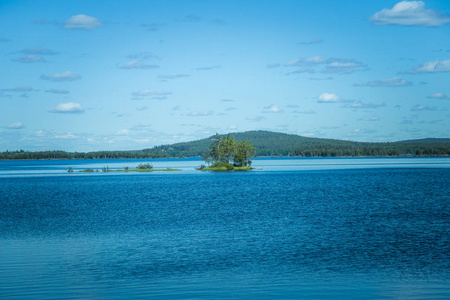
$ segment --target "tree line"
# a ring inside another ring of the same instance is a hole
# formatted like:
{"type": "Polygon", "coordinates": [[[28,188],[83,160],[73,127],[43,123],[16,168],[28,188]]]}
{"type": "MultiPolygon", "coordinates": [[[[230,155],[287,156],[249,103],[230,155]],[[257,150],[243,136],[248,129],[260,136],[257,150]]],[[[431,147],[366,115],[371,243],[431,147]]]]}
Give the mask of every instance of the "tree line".
{"type": "MultiPolygon", "coordinates": [[[[429,139],[384,143],[371,143],[304,137],[296,135],[263,131],[250,131],[225,135],[218,135],[195,141],[158,146],[141,150],[129,151],[106,151],[84,152],[44,151],[33,152],[21,150],[17,151],[6,151],[0,153],[0,159],[120,159],[137,159],[183,157],[212,157],[210,145],[216,143],[218,139],[233,137],[236,144],[247,140],[254,148],[254,156],[289,156],[312,157],[371,156],[450,156],[450,139],[429,139]]],[[[230,163],[239,163],[239,154],[236,154],[238,161],[230,163]]]]}

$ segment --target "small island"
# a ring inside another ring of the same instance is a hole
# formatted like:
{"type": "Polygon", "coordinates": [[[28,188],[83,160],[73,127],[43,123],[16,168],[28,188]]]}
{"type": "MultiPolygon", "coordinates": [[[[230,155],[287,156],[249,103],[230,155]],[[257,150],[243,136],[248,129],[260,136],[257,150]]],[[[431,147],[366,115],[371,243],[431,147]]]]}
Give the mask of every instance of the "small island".
{"type": "Polygon", "coordinates": [[[204,171],[247,171],[253,169],[251,166],[252,160],[255,155],[255,149],[249,141],[245,141],[237,142],[233,136],[229,135],[221,138],[217,133],[213,138],[209,148],[210,151],[202,158],[209,166],[202,165],[196,169],[204,171]]]}
{"type": "MultiPolygon", "coordinates": [[[[110,169],[108,166],[101,169],[101,172],[109,173],[110,172],[147,172],[168,171],[181,171],[181,169],[174,169],[170,168],[160,169],[155,169],[152,167],[154,166],[149,163],[144,163],[146,164],[140,164],[135,168],[137,169],[131,169],[130,170],[128,166],[126,166],[121,169],[110,169]]],[[[77,171],[83,173],[99,172],[99,169],[87,168],[85,169],[77,171]]],[[[72,167],[69,167],[67,170],[68,173],[73,173],[74,171],[72,167]]]]}

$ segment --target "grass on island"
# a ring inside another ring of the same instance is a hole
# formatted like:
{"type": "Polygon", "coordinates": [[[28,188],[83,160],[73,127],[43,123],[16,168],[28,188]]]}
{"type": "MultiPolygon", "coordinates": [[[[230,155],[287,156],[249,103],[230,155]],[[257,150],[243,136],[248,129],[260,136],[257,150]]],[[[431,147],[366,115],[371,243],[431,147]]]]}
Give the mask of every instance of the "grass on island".
{"type": "MultiPolygon", "coordinates": [[[[126,168],[120,169],[114,169],[104,168],[100,170],[99,169],[95,169],[87,168],[88,169],[79,170],[78,172],[88,173],[95,172],[102,172],[106,173],[113,172],[151,172],[170,171],[183,171],[180,169],[174,169],[170,168],[160,169],[152,169],[154,168],[148,169],[140,169],[142,168],[134,169],[130,169],[126,168]]],[[[71,173],[73,172],[73,168],[69,168],[68,172],[71,173]]]]}
{"type": "Polygon", "coordinates": [[[233,167],[232,169],[225,167],[215,167],[199,168],[199,170],[204,171],[248,171],[253,169],[253,168],[249,166],[244,166],[246,167],[233,167]]]}
{"type": "MultiPolygon", "coordinates": [[[[177,169],[168,168],[164,169],[129,169],[124,172],[149,172],[166,171],[182,171],[181,169],[177,169]]],[[[120,169],[119,171],[121,171],[120,169]]]]}
{"type": "Polygon", "coordinates": [[[213,168],[215,167],[211,167],[207,168],[200,169],[198,170],[205,171],[248,171],[254,169],[251,167],[235,167],[232,169],[231,170],[226,168],[227,167],[219,167],[213,168]]]}
{"type": "Polygon", "coordinates": [[[234,167],[234,169],[232,170],[237,171],[245,171],[252,170],[253,168],[249,166],[245,166],[243,167],[234,167]]]}
{"type": "Polygon", "coordinates": [[[231,163],[222,161],[218,161],[220,162],[216,162],[207,168],[205,165],[202,165],[198,168],[196,169],[203,171],[247,171],[253,169],[251,166],[240,166],[240,167],[232,165],[231,163]]]}

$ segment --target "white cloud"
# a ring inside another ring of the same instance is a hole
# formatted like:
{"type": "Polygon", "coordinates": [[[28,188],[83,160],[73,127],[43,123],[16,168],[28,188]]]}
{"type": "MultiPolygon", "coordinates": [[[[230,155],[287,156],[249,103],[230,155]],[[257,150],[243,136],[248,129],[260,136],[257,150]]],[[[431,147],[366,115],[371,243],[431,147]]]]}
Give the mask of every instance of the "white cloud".
{"type": "Polygon", "coordinates": [[[342,58],[338,58],[319,56],[315,56],[307,58],[289,60],[284,66],[295,67],[301,68],[293,73],[313,73],[317,70],[313,69],[321,65],[325,67],[321,72],[326,73],[348,74],[360,70],[365,66],[361,63],[353,59],[342,58]]]}
{"type": "Polygon", "coordinates": [[[144,61],[145,60],[140,59],[136,59],[126,63],[122,66],[119,68],[128,70],[131,69],[152,69],[159,68],[159,65],[155,64],[149,64],[144,61]]]}
{"type": "Polygon", "coordinates": [[[358,121],[378,121],[381,119],[378,117],[366,117],[358,119],[358,121]]]}
{"type": "Polygon", "coordinates": [[[186,115],[188,116],[210,116],[214,114],[214,113],[215,112],[207,110],[209,111],[203,111],[191,112],[186,115]]]}
{"type": "Polygon", "coordinates": [[[313,110],[294,110],[293,113],[300,114],[315,114],[318,113],[313,110]]]}
{"type": "Polygon", "coordinates": [[[35,48],[30,48],[24,49],[19,52],[21,52],[28,55],[53,55],[58,53],[42,47],[33,47],[35,48]]]}
{"type": "Polygon", "coordinates": [[[351,131],[351,135],[353,136],[357,136],[370,134],[378,132],[376,131],[378,130],[368,129],[353,129],[355,130],[351,131]]]}
{"type": "Polygon", "coordinates": [[[81,78],[81,76],[73,73],[70,71],[66,71],[62,73],[56,73],[52,75],[41,75],[41,79],[55,82],[68,81],[73,81],[81,78]]]}
{"type": "Polygon", "coordinates": [[[323,72],[324,73],[349,74],[352,73],[364,67],[364,65],[358,62],[339,62],[335,61],[337,62],[332,62],[328,64],[323,72]]]}
{"type": "Polygon", "coordinates": [[[319,97],[317,102],[322,103],[336,103],[340,101],[341,101],[340,97],[335,94],[331,93],[322,93],[319,97]]]}
{"type": "Polygon", "coordinates": [[[430,9],[425,9],[425,3],[422,1],[402,1],[394,5],[392,9],[384,9],[374,14],[369,20],[373,22],[377,25],[389,25],[393,24],[397,25],[416,26],[424,26],[428,27],[441,26],[450,23],[450,15],[446,14],[441,14],[440,12],[430,9]]]}
{"type": "Polygon", "coordinates": [[[386,79],[381,79],[373,81],[368,81],[370,82],[364,83],[358,82],[354,83],[354,86],[358,86],[379,87],[401,87],[408,86],[412,85],[412,83],[404,79],[396,77],[392,78],[386,79]]]}
{"type": "Polygon", "coordinates": [[[16,123],[13,123],[7,126],[8,129],[20,129],[24,128],[24,127],[23,123],[19,122],[14,122],[16,123]]]}
{"type": "Polygon", "coordinates": [[[41,131],[36,132],[36,136],[41,137],[47,136],[47,131],[43,130],[39,130],[41,131]]]}
{"type": "Polygon", "coordinates": [[[412,108],[411,107],[411,111],[435,111],[436,109],[435,107],[431,107],[427,105],[417,105],[412,108]]]}
{"type": "Polygon", "coordinates": [[[155,55],[151,52],[139,52],[141,53],[136,53],[128,55],[127,57],[131,59],[138,59],[145,60],[150,59],[159,58],[159,57],[155,55]]]}
{"type": "Polygon", "coordinates": [[[165,24],[157,23],[150,23],[148,24],[141,24],[141,27],[145,28],[146,31],[151,32],[155,32],[159,31],[159,29],[165,24]]]}
{"type": "Polygon", "coordinates": [[[450,94],[439,93],[435,93],[431,95],[426,98],[444,99],[450,99],[450,94]]]}
{"type": "Polygon", "coordinates": [[[13,61],[23,63],[29,63],[40,62],[44,62],[46,61],[43,57],[35,55],[28,55],[20,57],[11,60],[13,61]]]}
{"type": "Polygon", "coordinates": [[[154,91],[147,89],[139,91],[137,91],[132,93],[133,96],[136,97],[157,96],[166,96],[172,94],[171,92],[159,91],[154,91]]]}
{"type": "Polygon", "coordinates": [[[36,90],[29,86],[23,86],[14,88],[7,89],[3,89],[0,91],[13,92],[27,92],[36,91],[36,90]]]}
{"type": "Polygon", "coordinates": [[[330,58],[321,56],[315,56],[313,57],[312,57],[304,59],[304,63],[305,62],[309,64],[321,64],[326,63],[330,61],[330,58]]]}
{"type": "Polygon", "coordinates": [[[264,113],[279,113],[283,112],[283,110],[275,105],[269,105],[271,106],[264,107],[262,111],[264,113]]]}
{"type": "Polygon", "coordinates": [[[130,130],[137,131],[146,131],[150,132],[151,131],[153,132],[152,126],[150,124],[146,124],[136,123],[138,124],[134,124],[130,129],[130,130]]]}
{"type": "Polygon", "coordinates": [[[172,79],[188,77],[191,75],[185,74],[169,74],[163,75],[165,74],[161,74],[157,77],[163,79],[172,79]]]}
{"type": "Polygon", "coordinates": [[[186,16],[180,21],[185,22],[198,22],[202,19],[200,17],[194,14],[190,14],[186,16]]]}
{"type": "Polygon", "coordinates": [[[78,136],[76,136],[71,132],[67,132],[69,133],[59,135],[55,135],[54,138],[57,139],[71,139],[78,138],[78,136]]]}
{"type": "Polygon", "coordinates": [[[351,68],[360,66],[360,64],[359,63],[351,62],[344,62],[334,61],[330,63],[329,64],[328,66],[332,68],[351,68]]]}
{"type": "Polygon", "coordinates": [[[300,74],[307,73],[311,74],[315,73],[315,70],[313,68],[305,67],[300,67],[302,68],[295,70],[297,71],[293,71],[286,74],[288,75],[295,74],[300,74]]]}
{"type": "Polygon", "coordinates": [[[448,60],[440,61],[438,60],[424,63],[423,65],[417,66],[405,73],[413,74],[422,73],[435,73],[446,72],[450,72],[450,59],[448,60]]]}
{"type": "Polygon", "coordinates": [[[264,117],[260,116],[250,116],[246,118],[246,120],[254,122],[258,122],[264,120],[262,119],[266,119],[264,117]]]}
{"type": "Polygon", "coordinates": [[[84,110],[81,105],[77,103],[70,102],[68,103],[61,103],[56,106],[58,107],[52,108],[48,111],[50,112],[55,113],[82,113],[85,111],[84,110]]]}
{"type": "Polygon", "coordinates": [[[92,30],[104,25],[103,23],[96,18],[82,14],[78,15],[73,16],[67,20],[64,24],[64,28],[69,29],[77,29],[92,30]]]}
{"type": "Polygon", "coordinates": [[[353,103],[344,105],[343,107],[345,108],[360,109],[369,109],[378,108],[386,106],[384,102],[367,103],[359,102],[355,102],[353,103]]]}
{"type": "Polygon", "coordinates": [[[48,93],[59,94],[67,94],[71,93],[67,90],[63,89],[49,89],[44,91],[48,93]]]}
{"type": "Polygon", "coordinates": [[[129,130],[125,129],[121,129],[123,130],[119,130],[116,134],[117,135],[127,135],[129,134],[129,130]]]}
{"type": "Polygon", "coordinates": [[[308,130],[310,131],[305,131],[300,133],[301,136],[310,137],[321,137],[325,136],[325,133],[320,130],[308,130]]]}
{"type": "Polygon", "coordinates": [[[196,70],[203,71],[207,71],[215,69],[218,69],[222,67],[219,65],[216,65],[212,66],[202,67],[196,68],[196,70]]]}

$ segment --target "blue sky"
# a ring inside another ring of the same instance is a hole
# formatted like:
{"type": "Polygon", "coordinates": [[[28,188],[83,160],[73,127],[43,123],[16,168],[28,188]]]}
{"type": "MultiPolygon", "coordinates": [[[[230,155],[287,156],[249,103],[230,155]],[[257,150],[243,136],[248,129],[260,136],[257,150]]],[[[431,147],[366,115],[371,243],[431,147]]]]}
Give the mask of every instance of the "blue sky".
{"type": "Polygon", "coordinates": [[[375,142],[450,136],[450,1],[445,1],[193,1],[38,1],[15,1],[1,0],[0,8],[0,150],[55,150],[78,151],[142,149],[158,145],[201,139],[217,133],[237,132],[252,130],[267,130],[315,137],[375,142]]]}

